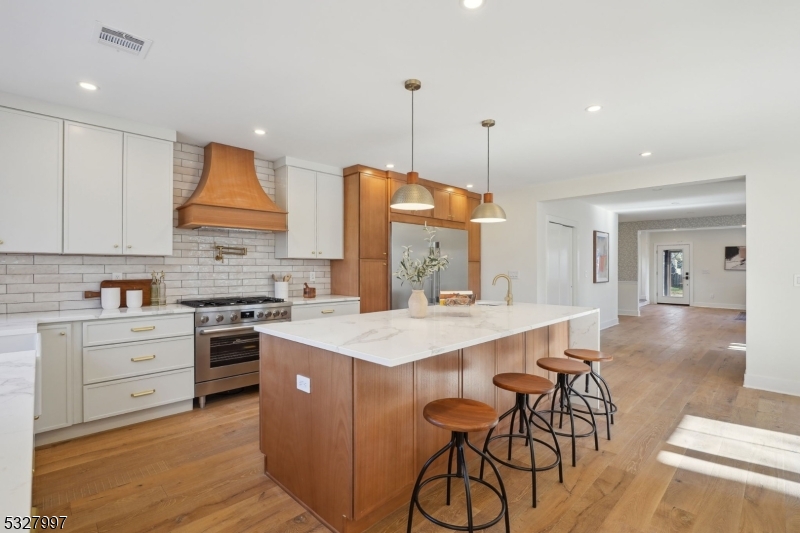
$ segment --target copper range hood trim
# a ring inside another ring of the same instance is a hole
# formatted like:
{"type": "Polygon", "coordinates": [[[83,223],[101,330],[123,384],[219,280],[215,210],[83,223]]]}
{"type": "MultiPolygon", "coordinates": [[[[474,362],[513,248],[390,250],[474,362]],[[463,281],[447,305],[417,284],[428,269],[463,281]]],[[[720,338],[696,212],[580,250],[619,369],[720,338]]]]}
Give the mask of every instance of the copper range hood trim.
{"type": "Polygon", "coordinates": [[[269,197],[263,189],[256,174],[253,151],[211,142],[204,149],[204,161],[202,177],[191,197],[181,206],[177,208],[179,212],[178,228],[192,229],[202,227],[276,231],[287,231],[287,212],[279,208],[269,197]]]}

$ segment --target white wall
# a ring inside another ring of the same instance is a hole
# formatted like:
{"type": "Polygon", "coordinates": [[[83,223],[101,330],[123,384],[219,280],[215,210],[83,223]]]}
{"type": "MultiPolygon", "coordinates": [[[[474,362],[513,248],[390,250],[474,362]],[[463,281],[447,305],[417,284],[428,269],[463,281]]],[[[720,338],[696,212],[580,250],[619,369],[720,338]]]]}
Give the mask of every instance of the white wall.
{"type": "Polygon", "coordinates": [[[489,282],[497,273],[518,270],[520,278],[514,281],[514,297],[516,302],[546,302],[547,256],[546,228],[549,218],[573,226],[576,243],[573,269],[575,274],[573,289],[574,305],[600,308],[601,329],[618,324],[617,309],[617,243],[618,219],[617,214],[579,200],[570,200],[539,203],[534,207],[530,205],[530,195],[526,194],[500,203],[508,217],[508,221],[500,224],[485,224],[482,230],[482,241],[492,240],[491,247],[483,243],[482,262],[482,279],[486,280],[482,288],[482,298],[500,301],[504,295],[504,286],[492,287],[489,282]],[[610,282],[593,284],[593,230],[604,231],[610,234],[610,282]],[[491,248],[492,252],[487,253],[487,248],[491,248]]]}
{"type": "MultiPolygon", "coordinates": [[[[526,247],[535,241],[535,205],[537,201],[572,198],[594,194],[742,176],[747,178],[747,210],[748,262],[746,295],[748,308],[745,386],[800,395],[800,291],[793,283],[793,275],[800,272],[800,247],[791,245],[786,232],[800,226],[800,210],[796,207],[800,194],[800,154],[795,144],[764,150],[755,150],[720,156],[690,160],[544,184],[521,191],[495,194],[495,200],[508,210],[509,219],[504,228],[487,226],[483,231],[484,280],[488,274],[487,268],[513,263],[535,268],[534,252],[530,250],[517,251],[514,242],[520,242],[526,247]],[[511,237],[503,234],[518,229],[520,233],[511,237]]],[[[529,280],[524,287],[526,295],[537,292],[536,280],[529,280]]]]}
{"type": "MultiPolygon", "coordinates": [[[[650,244],[647,254],[648,263],[652,264],[655,260],[655,250],[657,245],[678,244],[691,244],[690,279],[692,288],[691,305],[695,306],[745,310],[746,299],[746,271],[733,271],[724,269],[724,246],[745,245],[746,228],[730,228],[687,231],[649,232],[650,244]]],[[[651,288],[650,301],[654,303],[657,289],[660,285],[655,278],[655,267],[651,273],[651,288]]]]}

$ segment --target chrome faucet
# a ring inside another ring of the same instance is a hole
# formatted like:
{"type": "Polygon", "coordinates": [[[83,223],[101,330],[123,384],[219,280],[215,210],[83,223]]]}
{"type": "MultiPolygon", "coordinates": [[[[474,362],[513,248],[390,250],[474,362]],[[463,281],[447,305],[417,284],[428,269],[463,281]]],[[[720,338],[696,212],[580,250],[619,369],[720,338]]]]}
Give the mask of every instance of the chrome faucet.
{"type": "Polygon", "coordinates": [[[501,278],[505,278],[508,283],[508,289],[507,294],[504,298],[508,306],[514,305],[513,304],[512,283],[511,279],[508,275],[504,274],[498,274],[494,279],[492,283],[493,286],[496,285],[497,280],[501,278]]]}

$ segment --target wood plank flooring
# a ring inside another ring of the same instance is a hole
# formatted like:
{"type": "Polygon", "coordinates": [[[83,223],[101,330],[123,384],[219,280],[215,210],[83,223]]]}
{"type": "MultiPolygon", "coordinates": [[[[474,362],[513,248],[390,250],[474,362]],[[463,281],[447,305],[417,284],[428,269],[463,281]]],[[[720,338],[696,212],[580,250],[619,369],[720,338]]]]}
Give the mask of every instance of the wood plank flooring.
{"type": "MultiPolygon", "coordinates": [[[[564,484],[559,484],[556,470],[539,474],[539,508],[530,508],[530,475],[501,467],[509,495],[512,532],[800,532],[800,398],[742,388],[745,363],[745,321],[736,321],[737,311],[650,305],[642,308],[642,318],[620,317],[621,325],[602,332],[602,348],[616,358],[602,369],[620,409],[609,442],[602,427],[599,453],[589,438],[578,441],[578,467],[564,466],[564,484]]],[[[263,474],[262,457],[258,449],[258,404],[255,390],[235,395],[210,398],[207,408],[38,449],[33,499],[42,514],[68,515],[66,531],[107,532],[179,531],[184,532],[322,532],[326,529],[263,474]]],[[[453,506],[443,506],[442,485],[434,485],[422,496],[436,516],[453,521],[463,520],[463,490],[454,490],[453,506]]],[[[405,532],[407,510],[403,507],[370,529],[370,533],[405,532]]],[[[473,491],[478,520],[489,518],[499,509],[486,490],[473,491]]],[[[414,532],[441,531],[415,513],[414,532]]],[[[515,458],[524,464],[528,456],[525,448],[515,447],[515,458]]],[[[569,458],[569,439],[561,439],[562,453],[569,458]]],[[[544,463],[550,457],[537,447],[538,460],[544,463]]],[[[502,522],[486,531],[503,531],[502,522]]]]}

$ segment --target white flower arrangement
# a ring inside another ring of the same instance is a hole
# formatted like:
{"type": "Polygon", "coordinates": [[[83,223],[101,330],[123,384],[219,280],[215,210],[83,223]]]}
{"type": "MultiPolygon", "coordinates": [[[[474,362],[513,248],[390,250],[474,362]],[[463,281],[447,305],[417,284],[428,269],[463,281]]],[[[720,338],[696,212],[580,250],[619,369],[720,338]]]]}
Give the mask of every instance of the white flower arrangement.
{"type": "Polygon", "coordinates": [[[423,259],[411,259],[411,246],[404,246],[402,256],[398,270],[392,274],[397,278],[401,280],[401,285],[406,281],[410,282],[413,289],[421,289],[425,279],[435,272],[446,270],[449,265],[449,260],[447,255],[437,255],[434,249],[433,244],[436,231],[425,224],[424,229],[428,236],[424,240],[428,242],[429,250],[428,255],[423,259]]]}

